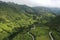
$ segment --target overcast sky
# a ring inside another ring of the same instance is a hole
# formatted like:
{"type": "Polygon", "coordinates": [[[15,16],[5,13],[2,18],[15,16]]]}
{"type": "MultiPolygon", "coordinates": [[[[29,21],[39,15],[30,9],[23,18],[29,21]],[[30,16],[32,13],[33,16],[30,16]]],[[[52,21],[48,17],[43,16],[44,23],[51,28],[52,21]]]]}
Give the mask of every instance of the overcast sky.
{"type": "Polygon", "coordinates": [[[1,0],[3,1],[10,2],[14,2],[18,4],[24,4],[30,6],[41,6],[54,7],[59,7],[60,9],[60,0],[1,0]]]}

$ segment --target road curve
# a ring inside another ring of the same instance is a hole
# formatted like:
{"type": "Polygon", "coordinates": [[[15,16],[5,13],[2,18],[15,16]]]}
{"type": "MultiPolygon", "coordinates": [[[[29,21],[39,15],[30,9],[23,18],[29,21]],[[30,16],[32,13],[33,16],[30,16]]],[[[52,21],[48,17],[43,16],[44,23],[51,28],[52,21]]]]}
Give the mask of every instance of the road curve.
{"type": "Polygon", "coordinates": [[[50,30],[49,35],[51,39],[51,40],[55,40],[54,39],[52,35],[52,32],[50,30]]]}
{"type": "Polygon", "coordinates": [[[35,40],[34,36],[29,32],[28,33],[32,38],[32,40],[35,40]]]}

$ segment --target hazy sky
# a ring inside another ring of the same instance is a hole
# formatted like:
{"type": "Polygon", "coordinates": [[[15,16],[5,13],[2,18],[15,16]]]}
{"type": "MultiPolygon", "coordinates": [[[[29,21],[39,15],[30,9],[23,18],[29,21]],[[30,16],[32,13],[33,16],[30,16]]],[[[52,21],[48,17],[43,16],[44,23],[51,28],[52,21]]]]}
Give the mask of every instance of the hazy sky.
{"type": "Polygon", "coordinates": [[[20,4],[25,4],[29,6],[42,6],[53,7],[59,7],[60,9],[60,0],[1,0],[3,1],[10,2],[8,1],[13,2],[20,4]]]}

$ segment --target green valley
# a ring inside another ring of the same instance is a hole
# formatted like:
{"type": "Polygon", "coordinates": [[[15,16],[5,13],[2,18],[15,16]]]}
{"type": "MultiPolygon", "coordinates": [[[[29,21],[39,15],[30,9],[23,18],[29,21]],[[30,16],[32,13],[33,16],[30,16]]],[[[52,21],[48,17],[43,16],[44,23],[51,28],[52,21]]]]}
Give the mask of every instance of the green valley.
{"type": "Polygon", "coordinates": [[[20,5],[13,3],[8,3],[0,1],[0,40],[53,40],[51,39],[52,36],[54,40],[60,40],[60,17],[59,19],[60,15],[58,15],[52,12],[49,8],[41,7],[31,7],[24,5],[20,5]],[[52,33],[50,33],[50,35],[49,34],[50,31],[52,31],[52,33]],[[51,36],[50,38],[50,36],[51,34],[51,36]]]}

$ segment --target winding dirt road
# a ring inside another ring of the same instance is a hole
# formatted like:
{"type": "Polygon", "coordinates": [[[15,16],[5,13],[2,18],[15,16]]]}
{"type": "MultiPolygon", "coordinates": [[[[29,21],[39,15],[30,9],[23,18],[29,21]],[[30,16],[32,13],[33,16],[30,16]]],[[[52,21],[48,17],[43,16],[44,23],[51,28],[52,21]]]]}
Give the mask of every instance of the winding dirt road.
{"type": "Polygon", "coordinates": [[[52,32],[50,30],[49,35],[51,39],[51,40],[55,40],[54,39],[52,35],[52,32]]]}
{"type": "Polygon", "coordinates": [[[29,32],[28,33],[32,38],[32,40],[35,40],[34,36],[29,32]]]}

